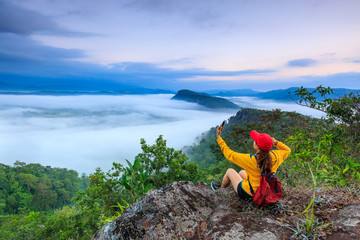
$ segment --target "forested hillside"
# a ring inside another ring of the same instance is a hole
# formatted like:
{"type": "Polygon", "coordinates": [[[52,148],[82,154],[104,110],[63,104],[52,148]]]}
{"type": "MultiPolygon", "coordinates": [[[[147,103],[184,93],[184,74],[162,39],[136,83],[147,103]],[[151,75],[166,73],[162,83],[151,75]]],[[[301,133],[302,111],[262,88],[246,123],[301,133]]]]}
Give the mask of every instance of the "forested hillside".
{"type": "Polygon", "coordinates": [[[166,147],[166,141],[160,135],[154,145],[148,145],[144,139],[140,140],[142,152],[138,154],[133,162],[127,161],[127,167],[114,162],[111,171],[105,172],[99,168],[89,176],[89,187],[85,176],[80,179],[75,171],[68,171],[64,169],[54,169],[36,164],[27,165],[18,161],[13,168],[2,164],[0,174],[2,179],[0,191],[4,193],[2,199],[3,215],[0,215],[0,239],[91,239],[92,235],[102,226],[120,215],[124,210],[145,194],[148,190],[161,187],[169,183],[183,180],[196,182],[202,179],[203,173],[199,168],[197,163],[190,163],[187,156],[181,151],[166,147]],[[61,197],[68,192],[67,198],[61,197]],[[69,205],[71,199],[74,204],[69,205]],[[77,191],[77,195],[73,197],[77,191]]]}
{"type": "MultiPolygon", "coordinates": [[[[360,100],[358,94],[352,94],[334,99],[329,97],[332,93],[330,88],[324,88],[320,86],[316,90],[309,91],[301,87],[296,93],[299,99],[298,103],[327,113],[327,118],[316,119],[293,112],[283,112],[279,110],[268,111],[253,109],[242,109],[234,116],[230,118],[228,123],[225,127],[222,136],[230,148],[241,153],[254,153],[251,139],[249,134],[252,129],[261,132],[265,132],[288,145],[293,150],[285,163],[279,169],[278,174],[284,182],[293,186],[304,185],[311,186],[312,182],[311,171],[315,173],[317,183],[329,186],[359,186],[360,182],[360,100]],[[323,97],[324,101],[318,101],[314,95],[323,97]]],[[[220,182],[226,168],[231,167],[240,170],[237,166],[225,160],[216,142],[216,128],[212,128],[200,138],[198,143],[184,149],[191,161],[198,162],[201,167],[213,175],[209,177],[220,182]]]]}
{"type": "Polygon", "coordinates": [[[72,203],[72,199],[76,194],[79,191],[86,189],[89,183],[88,177],[84,175],[79,177],[77,171],[58,168],[52,168],[49,166],[43,166],[39,164],[25,164],[27,163],[16,161],[12,167],[0,163],[0,214],[15,214],[23,212],[36,211],[45,211],[62,207],[72,203]]]}
{"type": "MultiPolygon", "coordinates": [[[[252,141],[249,135],[250,131],[254,129],[260,132],[265,132],[279,139],[285,139],[293,133],[300,126],[306,127],[315,125],[322,120],[302,115],[294,112],[283,112],[278,109],[271,111],[247,108],[243,108],[242,110],[238,111],[236,115],[230,118],[225,125],[222,136],[233,150],[244,153],[253,153],[252,141]]],[[[217,165],[218,161],[222,160],[218,145],[216,142],[216,126],[198,138],[198,142],[192,146],[185,147],[184,152],[189,156],[190,160],[198,163],[203,168],[217,165]]]]}
{"type": "MultiPolygon", "coordinates": [[[[29,164],[29,165],[17,162],[14,167],[0,165],[1,192],[0,209],[3,221],[0,222],[0,239],[90,239],[94,233],[107,223],[121,215],[124,210],[143,196],[149,189],[157,189],[169,183],[182,180],[195,182],[202,181],[209,183],[213,181],[220,182],[228,167],[239,168],[225,159],[216,142],[215,127],[202,135],[198,143],[185,149],[187,154],[166,146],[166,140],[160,135],[152,146],[142,139],[140,141],[142,152],[137,155],[133,161],[128,161],[126,166],[114,162],[112,170],[104,173],[100,168],[89,176],[89,187],[81,191],[72,199],[74,205],[67,206],[74,191],[86,187],[86,178],[79,178],[75,172],[29,164]]],[[[303,220],[296,223],[298,230],[294,231],[294,236],[304,236],[309,239],[317,239],[331,230],[328,220],[315,218],[313,211],[315,202],[315,188],[329,188],[331,192],[350,192],[354,198],[360,198],[360,97],[354,93],[336,99],[328,97],[332,89],[320,87],[312,91],[300,87],[296,93],[300,100],[296,103],[326,112],[327,117],[322,119],[313,118],[292,112],[283,112],[277,109],[270,111],[251,109],[243,109],[229,119],[221,136],[233,150],[243,153],[255,153],[249,134],[252,129],[270,134],[290,147],[292,152],[279,169],[277,175],[286,189],[311,189],[314,193],[313,198],[308,206],[301,207],[306,211],[291,213],[302,216],[303,220]],[[323,96],[324,101],[318,101],[314,94],[323,96]]]]}

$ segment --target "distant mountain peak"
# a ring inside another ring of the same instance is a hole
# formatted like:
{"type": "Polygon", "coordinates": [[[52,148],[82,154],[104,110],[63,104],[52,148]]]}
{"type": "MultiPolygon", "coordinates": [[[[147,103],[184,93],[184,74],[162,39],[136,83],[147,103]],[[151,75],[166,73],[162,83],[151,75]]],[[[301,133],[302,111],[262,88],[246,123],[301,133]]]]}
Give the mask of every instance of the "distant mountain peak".
{"type": "MultiPolygon", "coordinates": [[[[261,92],[256,91],[249,89],[222,90],[210,90],[205,92],[211,96],[232,97],[254,97],[262,99],[268,99],[278,101],[289,102],[293,102],[294,98],[296,100],[300,98],[295,95],[295,91],[301,87],[292,87],[285,89],[278,89],[261,92]]],[[[352,92],[357,92],[360,90],[353,89],[337,88],[333,88],[333,94],[330,94],[329,97],[341,97],[352,92]]],[[[316,90],[314,88],[306,88],[310,91],[316,90]]],[[[319,94],[315,94],[316,98],[320,96],[319,94]]]]}
{"type": "Polygon", "coordinates": [[[185,101],[198,103],[200,105],[204,106],[208,108],[217,109],[240,109],[240,107],[230,101],[223,98],[211,96],[203,93],[199,93],[185,89],[181,90],[177,91],[179,92],[171,99],[177,100],[181,100],[185,101]]]}

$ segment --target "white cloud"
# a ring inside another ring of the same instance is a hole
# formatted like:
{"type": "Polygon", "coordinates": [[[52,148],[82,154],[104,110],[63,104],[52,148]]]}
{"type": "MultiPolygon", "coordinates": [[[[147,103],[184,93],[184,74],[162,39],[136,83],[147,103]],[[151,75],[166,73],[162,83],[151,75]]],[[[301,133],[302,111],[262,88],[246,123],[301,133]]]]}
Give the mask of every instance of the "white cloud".
{"type": "MultiPolygon", "coordinates": [[[[232,116],[237,112],[210,112],[196,104],[170,100],[173,95],[163,95],[97,96],[62,96],[0,95],[0,130],[2,137],[0,141],[0,155],[1,163],[11,165],[17,160],[29,163],[39,163],[43,165],[73,169],[79,172],[92,173],[96,167],[100,167],[104,170],[110,169],[113,161],[125,164],[125,159],[133,161],[134,156],[141,152],[140,145],[140,138],[144,138],[151,146],[159,135],[163,135],[169,146],[179,150],[186,145],[191,145],[199,135],[232,116]]],[[[319,112],[294,104],[282,103],[266,100],[261,100],[253,98],[242,97],[230,99],[244,107],[251,107],[263,109],[270,109],[279,108],[285,111],[295,111],[305,114],[321,117],[319,112]]]]}
{"type": "Polygon", "coordinates": [[[232,98],[227,98],[242,107],[247,107],[260,109],[267,110],[281,109],[282,111],[297,112],[306,115],[319,118],[323,117],[326,115],[322,112],[317,110],[302,106],[292,102],[279,102],[277,101],[260,99],[255,97],[230,97],[232,98]]]}
{"type": "Polygon", "coordinates": [[[196,104],[170,100],[173,95],[107,96],[38,96],[25,95],[21,96],[0,95],[0,130],[3,137],[0,143],[0,158],[2,163],[12,165],[16,160],[72,169],[82,172],[91,173],[98,167],[108,171],[114,161],[125,164],[125,159],[133,161],[134,156],[141,152],[140,145],[140,138],[144,138],[149,144],[153,144],[158,135],[163,135],[168,142],[168,146],[180,149],[186,145],[192,144],[196,137],[235,113],[236,112],[208,112],[196,104]]]}

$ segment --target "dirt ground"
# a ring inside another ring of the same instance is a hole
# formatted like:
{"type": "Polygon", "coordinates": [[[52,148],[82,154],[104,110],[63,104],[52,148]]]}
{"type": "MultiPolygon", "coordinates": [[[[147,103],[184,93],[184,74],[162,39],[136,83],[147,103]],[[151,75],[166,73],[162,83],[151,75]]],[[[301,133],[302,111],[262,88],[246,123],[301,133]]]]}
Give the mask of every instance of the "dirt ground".
{"type": "MultiPolygon", "coordinates": [[[[296,229],[299,222],[305,219],[306,214],[300,214],[306,209],[313,197],[313,190],[302,188],[293,188],[285,186],[283,189],[283,198],[279,203],[259,209],[251,200],[241,200],[234,198],[234,193],[229,187],[227,190],[229,194],[228,197],[234,199],[232,207],[237,209],[239,211],[262,215],[281,222],[288,224],[291,228],[296,229]]],[[[316,229],[316,236],[322,236],[317,239],[337,239],[330,236],[335,233],[340,234],[338,229],[333,224],[331,220],[335,215],[336,217],[344,207],[351,205],[360,205],[360,188],[344,188],[319,188],[315,190],[314,211],[314,220],[319,222],[320,225],[324,225],[329,224],[325,227],[320,227],[316,229]]],[[[350,234],[353,236],[344,236],[348,233],[341,232],[341,239],[360,239],[360,235],[356,238],[352,237],[358,232],[350,234]]],[[[292,235],[294,231],[290,231],[290,236],[288,231],[286,231],[286,239],[292,235]]],[[[311,217],[311,207],[307,212],[307,216],[311,217]]]]}

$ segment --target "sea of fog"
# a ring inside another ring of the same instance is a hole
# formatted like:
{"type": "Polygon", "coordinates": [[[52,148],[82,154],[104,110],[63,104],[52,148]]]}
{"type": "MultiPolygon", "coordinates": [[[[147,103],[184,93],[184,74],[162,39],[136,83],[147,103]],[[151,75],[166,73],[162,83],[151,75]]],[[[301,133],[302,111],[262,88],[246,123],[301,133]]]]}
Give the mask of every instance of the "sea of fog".
{"type": "Polygon", "coordinates": [[[303,106],[292,102],[277,101],[266,99],[261,99],[254,97],[228,97],[227,99],[233,102],[239,106],[242,107],[254,108],[266,110],[281,109],[282,111],[297,112],[302,114],[318,118],[324,117],[326,114],[320,111],[306,107],[303,106]]]}
{"type": "MultiPolygon", "coordinates": [[[[119,96],[109,95],[50,96],[34,95],[0,95],[0,162],[10,166],[16,161],[21,161],[27,163],[39,163],[46,166],[66,168],[75,170],[81,173],[92,173],[98,167],[105,171],[110,169],[113,161],[125,164],[125,159],[132,161],[137,154],[141,152],[140,138],[144,138],[148,144],[154,144],[156,138],[162,134],[167,141],[167,145],[176,149],[181,149],[185,146],[193,143],[197,136],[236,114],[236,110],[221,112],[208,110],[194,103],[171,100],[172,94],[161,94],[157,95],[123,95],[119,96]]],[[[292,103],[282,103],[260,100],[253,98],[230,98],[242,107],[252,107],[266,109],[273,109],[278,108],[288,111],[295,111],[319,117],[318,112],[309,109],[292,103]]]]}

